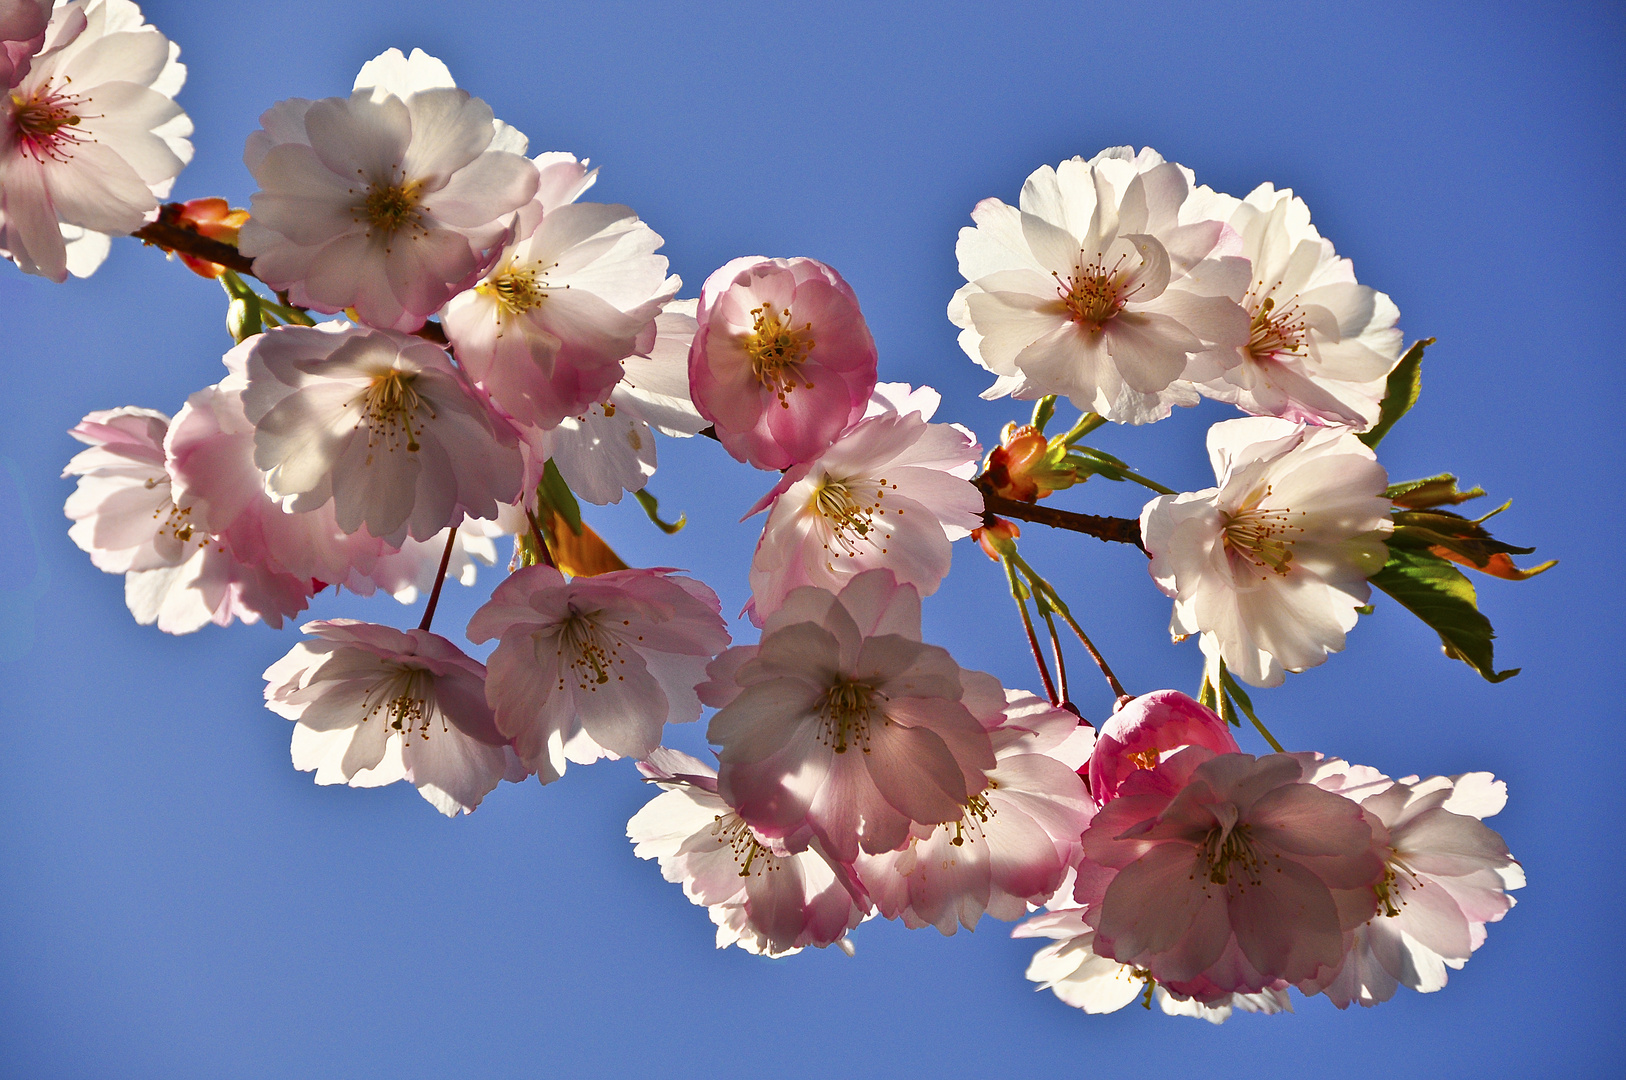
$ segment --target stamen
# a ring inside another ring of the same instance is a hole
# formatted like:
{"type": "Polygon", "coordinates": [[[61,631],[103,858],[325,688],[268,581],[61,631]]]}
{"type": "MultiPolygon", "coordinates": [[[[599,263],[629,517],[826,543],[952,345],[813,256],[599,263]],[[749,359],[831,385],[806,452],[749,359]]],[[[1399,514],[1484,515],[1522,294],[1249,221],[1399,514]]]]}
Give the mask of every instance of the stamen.
{"type": "Polygon", "coordinates": [[[605,633],[596,621],[594,612],[580,612],[572,604],[569,617],[561,624],[557,656],[561,659],[561,674],[558,685],[562,691],[567,683],[563,672],[567,669],[575,673],[578,690],[596,693],[598,688],[609,683],[613,675],[619,682],[625,677],[614,674],[616,667],[627,662],[619,654],[619,640],[612,634],[605,633]]]}
{"type": "Polygon", "coordinates": [[[890,538],[891,529],[880,520],[886,513],[881,504],[888,489],[897,491],[897,484],[888,485],[885,480],[838,480],[827,475],[815,490],[808,506],[829,524],[829,538],[822,546],[834,557],[854,557],[867,550],[888,553],[884,543],[890,538]]]}
{"type": "Polygon", "coordinates": [[[799,385],[811,390],[814,385],[801,377],[800,365],[814,346],[811,322],[795,327],[790,324],[791,310],[787,308],[776,311],[766,304],[751,310],[754,318],[753,332],[744,339],[744,348],[751,359],[752,371],[762,386],[775,392],[782,407],[789,408],[788,395],[799,385]]]}
{"type": "Polygon", "coordinates": [[[968,835],[974,842],[983,831],[982,827],[998,812],[992,806],[985,794],[972,795],[966,804],[966,814],[954,823],[954,835],[950,840],[951,845],[958,847],[963,846],[968,835]]]}
{"type": "MultiPolygon", "coordinates": [[[[402,735],[404,743],[410,743],[412,736],[427,740],[431,732],[432,721],[437,711],[432,705],[430,691],[433,679],[429,672],[418,668],[399,666],[395,671],[375,684],[363,700],[363,724],[381,712],[391,733],[402,735]]],[[[441,731],[448,730],[443,717],[441,731]]]]}
{"type": "Polygon", "coordinates": [[[406,437],[405,446],[410,453],[420,449],[412,423],[420,409],[427,411],[430,420],[437,416],[432,407],[414,388],[416,374],[393,369],[375,377],[362,396],[363,420],[369,427],[369,447],[375,446],[375,436],[382,435],[386,450],[393,452],[399,440],[400,433],[403,429],[406,437]]]}
{"type": "Polygon", "coordinates": [[[1057,272],[1051,271],[1058,284],[1057,293],[1065,312],[1072,321],[1096,330],[1115,316],[1141,287],[1126,290],[1130,272],[1124,268],[1128,258],[1122,254],[1109,270],[1103,264],[1104,255],[1098,252],[1095,261],[1086,265],[1081,262],[1065,283],[1057,272]]]}
{"type": "Polygon", "coordinates": [[[1262,862],[1253,850],[1249,825],[1239,825],[1231,827],[1216,827],[1205,840],[1203,849],[1208,868],[1209,882],[1221,885],[1228,884],[1234,867],[1254,884],[1259,884],[1262,862]]]}
{"type": "Polygon", "coordinates": [[[549,271],[558,265],[544,267],[539,263],[510,263],[477,287],[475,291],[494,298],[502,315],[511,316],[522,314],[541,305],[547,297],[551,288],[569,288],[569,286],[550,286],[546,279],[549,271]]]}
{"type": "Polygon", "coordinates": [[[752,877],[754,864],[756,874],[770,873],[781,868],[782,860],[758,840],[748,824],[735,813],[716,816],[711,834],[720,845],[726,845],[732,849],[735,861],[740,868],[738,877],[752,877]]]}
{"type": "Polygon", "coordinates": [[[1237,511],[1221,515],[1223,523],[1222,540],[1227,550],[1255,568],[1284,576],[1290,572],[1293,556],[1293,545],[1303,528],[1290,523],[1295,518],[1304,514],[1286,509],[1260,509],[1258,504],[1271,494],[1272,489],[1268,484],[1262,492],[1237,511]]]}
{"type": "MultiPolygon", "coordinates": [[[[1270,360],[1282,355],[1298,355],[1308,336],[1308,328],[1298,307],[1296,295],[1277,312],[1275,300],[1269,296],[1259,301],[1250,328],[1250,339],[1247,346],[1248,353],[1256,361],[1270,360]]],[[[1250,290],[1250,296],[1244,299],[1244,305],[1252,309],[1255,292],[1250,290]]],[[[1255,285],[1255,291],[1262,286],[1262,282],[1255,285]]]]}
{"type": "Polygon", "coordinates": [[[873,688],[865,684],[845,680],[837,683],[829,689],[819,711],[822,722],[820,742],[833,748],[836,754],[845,753],[851,745],[857,745],[865,754],[869,753],[870,727],[874,712],[874,699],[879,696],[873,688]]]}
{"type": "Polygon", "coordinates": [[[48,158],[60,162],[68,162],[76,145],[93,140],[77,129],[85,118],[78,110],[84,103],[74,95],[55,90],[48,83],[40,85],[28,98],[13,90],[10,95],[13,124],[16,132],[19,152],[40,163],[48,158]]]}
{"type": "Polygon", "coordinates": [[[407,227],[421,228],[421,214],[418,208],[420,193],[418,183],[383,183],[375,182],[369,185],[361,210],[372,227],[388,235],[407,227]]]}

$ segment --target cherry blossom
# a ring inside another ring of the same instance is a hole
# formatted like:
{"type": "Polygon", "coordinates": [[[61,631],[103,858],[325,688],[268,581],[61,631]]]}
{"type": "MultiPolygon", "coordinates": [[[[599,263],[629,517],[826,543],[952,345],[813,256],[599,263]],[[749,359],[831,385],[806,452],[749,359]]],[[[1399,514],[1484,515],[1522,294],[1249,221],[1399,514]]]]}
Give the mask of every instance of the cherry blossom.
{"type": "Polygon", "coordinates": [[[842,430],[862,417],[876,380],[877,351],[852,289],[833,268],[812,259],[747,257],[733,260],[714,272],[702,286],[697,315],[698,326],[689,359],[690,383],[696,408],[715,426],[718,439],[733,457],[763,469],[784,469],[813,458],[827,448],[842,430]]]}
{"type": "Polygon", "coordinates": [[[697,688],[702,702],[719,709],[709,724],[708,739],[719,748],[719,792],[758,832],[799,853],[817,838],[829,856],[850,864],[862,850],[873,855],[901,848],[917,825],[931,826],[961,820],[972,797],[983,791],[995,762],[989,736],[965,704],[961,670],[945,650],[921,643],[919,594],[913,585],[899,584],[889,570],[872,570],[852,578],[838,594],[811,586],[794,590],[764,625],[759,644],[729,649],[707,668],[710,680],[697,688]]]}
{"type": "Polygon", "coordinates": [[[654,335],[653,321],[680,285],[678,278],[666,276],[667,259],[654,253],[663,240],[625,206],[573,202],[547,211],[514,243],[505,247],[489,273],[472,289],[452,298],[442,320],[460,363],[506,412],[523,424],[546,429],[606,398],[623,376],[622,361],[639,350],[640,340],[654,335]]]}
{"type": "Polygon", "coordinates": [[[1239,258],[1237,238],[1221,221],[1192,219],[1190,172],[1151,151],[1117,146],[1087,161],[1077,157],[1029,175],[1016,208],[991,197],[973,210],[974,227],[961,230],[957,253],[966,282],[949,304],[949,319],[963,329],[959,342],[970,357],[999,377],[984,397],[1064,395],[1077,407],[1119,422],[1146,423],[1166,416],[1174,405],[1195,405],[1197,393],[1185,380],[1192,356],[1245,345],[1249,334],[1247,315],[1236,302],[1245,287],[1247,263],[1239,258]]]}
{"type": "Polygon", "coordinates": [[[106,572],[125,574],[127,605],[138,622],[174,634],[190,633],[211,622],[218,625],[265,620],[274,627],[305,608],[311,583],[273,566],[260,565],[240,559],[224,538],[211,534],[189,507],[175,504],[176,486],[164,453],[171,426],[166,415],[149,409],[124,408],[91,413],[69,433],[91,447],[74,457],[63,474],[81,478],[64,508],[71,519],[70,537],[106,572]]]}
{"type": "Polygon", "coordinates": [[[1371,918],[1378,906],[1374,887],[1385,878],[1380,842],[1358,804],[1305,781],[1303,763],[1291,755],[1216,754],[1193,745],[1150,769],[1132,774],[1086,828],[1075,896],[1095,934],[1095,953],[1144,970],[1175,993],[1210,1004],[1233,992],[1255,993],[1333,974],[1344,960],[1344,935],[1371,918]]]}
{"type": "Polygon", "coordinates": [[[1359,770],[1352,784],[1341,761],[1320,762],[1314,782],[1355,800],[1387,830],[1384,879],[1378,884],[1379,909],[1370,921],[1350,932],[1344,964],[1334,977],[1299,984],[1304,993],[1322,992],[1342,1010],[1355,1001],[1367,1008],[1389,999],[1401,984],[1426,994],[1444,988],[1448,968],[1460,969],[1486,938],[1486,923],[1499,921],[1515,902],[1506,891],[1524,886],[1524,874],[1498,835],[1480,822],[1506,805],[1506,785],[1485,773],[1395,781],[1369,778],[1373,770],[1359,770]]]}
{"type": "Polygon", "coordinates": [[[249,339],[243,357],[248,378],[242,404],[255,429],[255,464],[266,472],[265,487],[291,511],[311,511],[331,500],[339,527],[348,533],[362,529],[396,547],[408,536],[423,541],[468,516],[495,518],[499,505],[517,501],[524,468],[515,431],[464,378],[442,349],[413,336],[332,323],[314,328],[283,326],[249,339]]]}
{"type": "MultiPolygon", "coordinates": [[[[88,277],[107,256],[111,234],[129,234],[142,227],[192,155],[191,122],[173,100],[186,76],[175,45],[144,21],[140,9],[128,0],[73,0],[56,8],[43,35],[34,32],[25,43],[7,41],[0,49],[0,74],[7,74],[8,98],[0,107],[0,250],[24,271],[62,282],[68,273],[88,277]],[[39,49],[25,56],[21,44],[39,49]]],[[[6,14],[3,23],[17,24],[16,34],[33,29],[35,14],[26,3],[6,14]]]]}
{"type": "Polygon", "coordinates": [[[750,579],[752,598],[748,611],[758,625],[782,603],[792,589],[812,585],[836,592],[856,574],[883,567],[924,595],[934,593],[950,568],[952,542],[980,526],[984,499],[972,482],[981,448],[971,433],[958,425],[928,423],[931,411],[880,411],[858,422],[815,459],[792,468],[747,514],[770,511],[752,561],[750,579]]]}
{"type": "Polygon", "coordinates": [[[706,909],[717,928],[717,948],[735,945],[757,955],[779,956],[792,954],[807,946],[824,947],[833,944],[852,951],[845,935],[871,914],[860,887],[846,870],[812,849],[790,855],[757,833],[717,793],[715,771],[687,754],[660,747],[638,768],[664,790],[629,820],[627,831],[637,857],[658,859],[665,879],[682,885],[687,898],[706,909]]]}
{"type": "Polygon", "coordinates": [[[491,599],[469,620],[468,635],[476,644],[496,638],[487,689],[498,729],[511,738],[521,759],[545,784],[561,777],[570,761],[586,765],[603,757],[645,759],[660,743],[663,725],[699,719],[702,705],[695,691],[713,657],[730,643],[716,595],[699,582],[661,570],[626,570],[567,581],[554,567],[538,565],[516,571],[495,589],[491,599]]]}
{"type": "Polygon", "coordinates": [[[267,708],[295,722],[291,753],[296,769],[315,772],[315,782],[373,788],[406,779],[439,811],[449,816],[472,812],[502,778],[521,779],[525,775],[494,725],[484,692],[485,668],[444,638],[425,630],[403,631],[348,619],[309,622],[301,629],[310,636],[265,671],[267,708]]]}
{"type": "Polygon", "coordinates": [[[243,158],[261,188],[253,195],[251,220],[241,228],[239,249],[254,260],[255,274],[299,305],[330,313],[352,308],[364,324],[411,331],[482,274],[507,237],[514,213],[530,203],[540,184],[537,167],[524,157],[525,136],[497,121],[486,103],[457,88],[444,64],[416,49],[409,59],[393,48],[363,67],[349,98],[281,101],[261,117],[261,129],[249,138],[243,158]]]}
{"type": "Polygon", "coordinates": [[[1389,297],[1357,282],[1349,259],[1337,257],[1332,244],[1318,235],[1303,200],[1266,182],[1242,200],[1200,188],[1194,196],[1202,214],[1225,220],[1242,239],[1242,254],[1251,261],[1252,280],[1241,302],[1251,320],[1249,341],[1211,360],[1221,373],[1196,387],[1201,394],[1237,405],[1246,412],[1320,424],[1345,425],[1363,431],[1377,421],[1388,374],[1399,359],[1403,337],[1395,325],[1400,313],[1389,297]]]}
{"type": "Polygon", "coordinates": [[[1114,798],[1124,780],[1137,770],[1155,768],[1164,755],[1194,744],[1220,754],[1241,752],[1226,723],[1216,713],[1177,690],[1159,690],[1140,696],[1115,708],[1112,717],[1102,725],[1089,762],[1089,790],[1097,805],[1103,805],[1114,798]]]}
{"type": "Polygon", "coordinates": [[[1079,854],[1079,837],[1095,810],[1075,770],[1089,751],[1094,732],[1072,713],[1049,705],[1030,694],[1006,691],[1007,708],[980,718],[988,729],[997,761],[984,790],[969,799],[960,819],[925,830],[920,828],[901,851],[858,857],[855,869],[881,916],[900,919],[909,927],[935,926],[943,934],[952,936],[960,925],[973,930],[984,912],[997,919],[1015,920],[1056,893],[1079,854]],[[1068,759],[1052,756],[1065,744],[1068,759]]]}
{"type": "Polygon", "coordinates": [[[1286,670],[1298,672],[1322,663],[1330,652],[1340,651],[1371,591],[1366,578],[1382,567],[1388,554],[1383,539],[1391,530],[1386,473],[1370,449],[1346,429],[1314,428],[1273,418],[1247,418],[1215,424],[1208,432],[1208,448],[1218,485],[1202,491],[1156,497],[1141,512],[1141,527],[1154,581],[1175,600],[1170,632],[1177,637],[1197,633],[1210,662],[1221,660],[1238,678],[1258,687],[1280,685],[1286,670]]]}

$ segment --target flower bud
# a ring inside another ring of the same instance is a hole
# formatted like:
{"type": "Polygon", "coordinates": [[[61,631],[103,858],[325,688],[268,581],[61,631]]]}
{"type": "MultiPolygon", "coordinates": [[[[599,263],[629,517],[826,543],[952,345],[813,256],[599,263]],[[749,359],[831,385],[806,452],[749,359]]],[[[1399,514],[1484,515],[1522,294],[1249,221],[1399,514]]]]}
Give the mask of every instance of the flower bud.
{"type": "MultiPolygon", "coordinates": [[[[191,200],[181,205],[174,219],[176,223],[210,239],[236,247],[240,227],[249,219],[249,210],[231,208],[224,198],[210,197],[191,200]]],[[[218,277],[225,267],[198,257],[178,252],[179,256],[188,267],[201,276],[212,278],[218,277]]]]}
{"type": "Polygon", "coordinates": [[[1007,424],[1002,434],[1001,444],[990,452],[984,470],[983,478],[985,487],[1000,496],[1022,502],[1034,502],[1058,490],[1068,488],[1077,482],[1076,473],[1066,461],[1068,447],[1060,440],[1047,440],[1041,431],[1030,425],[1007,424]]]}
{"type": "Polygon", "coordinates": [[[1020,534],[1019,527],[1013,522],[1002,518],[994,517],[991,525],[972,530],[972,536],[991,560],[998,562],[1007,556],[1015,553],[1014,541],[1020,534]]]}

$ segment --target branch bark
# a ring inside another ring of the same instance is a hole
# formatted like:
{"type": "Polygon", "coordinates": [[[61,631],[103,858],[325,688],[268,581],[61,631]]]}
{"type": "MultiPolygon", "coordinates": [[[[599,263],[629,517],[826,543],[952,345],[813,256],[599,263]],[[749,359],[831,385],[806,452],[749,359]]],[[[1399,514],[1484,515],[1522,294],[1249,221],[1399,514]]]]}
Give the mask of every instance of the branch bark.
{"type": "Polygon", "coordinates": [[[1032,522],[1093,536],[1104,541],[1132,544],[1145,552],[1138,519],[1082,514],[1009,499],[992,493],[983,488],[986,521],[995,515],[1032,522]]]}

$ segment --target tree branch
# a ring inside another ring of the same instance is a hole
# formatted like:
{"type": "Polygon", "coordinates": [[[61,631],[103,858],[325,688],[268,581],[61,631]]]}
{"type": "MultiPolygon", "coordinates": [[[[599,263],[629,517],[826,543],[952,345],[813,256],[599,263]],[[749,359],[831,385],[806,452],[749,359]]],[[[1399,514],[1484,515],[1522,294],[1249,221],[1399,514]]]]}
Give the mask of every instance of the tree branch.
{"type": "Polygon", "coordinates": [[[1093,536],[1104,541],[1132,544],[1145,551],[1137,519],[1090,515],[1066,511],[1031,503],[1021,502],[1000,496],[982,488],[985,506],[985,522],[993,515],[1033,522],[1093,536]]]}
{"type": "Polygon", "coordinates": [[[162,206],[158,220],[145,225],[133,235],[147,244],[169,251],[188,255],[218,264],[243,275],[253,276],[252,260],[242,255],[235,246],[206,237],[179,223],[178,216],[183,206],[177,203],[169,203],[162,206]]]}

